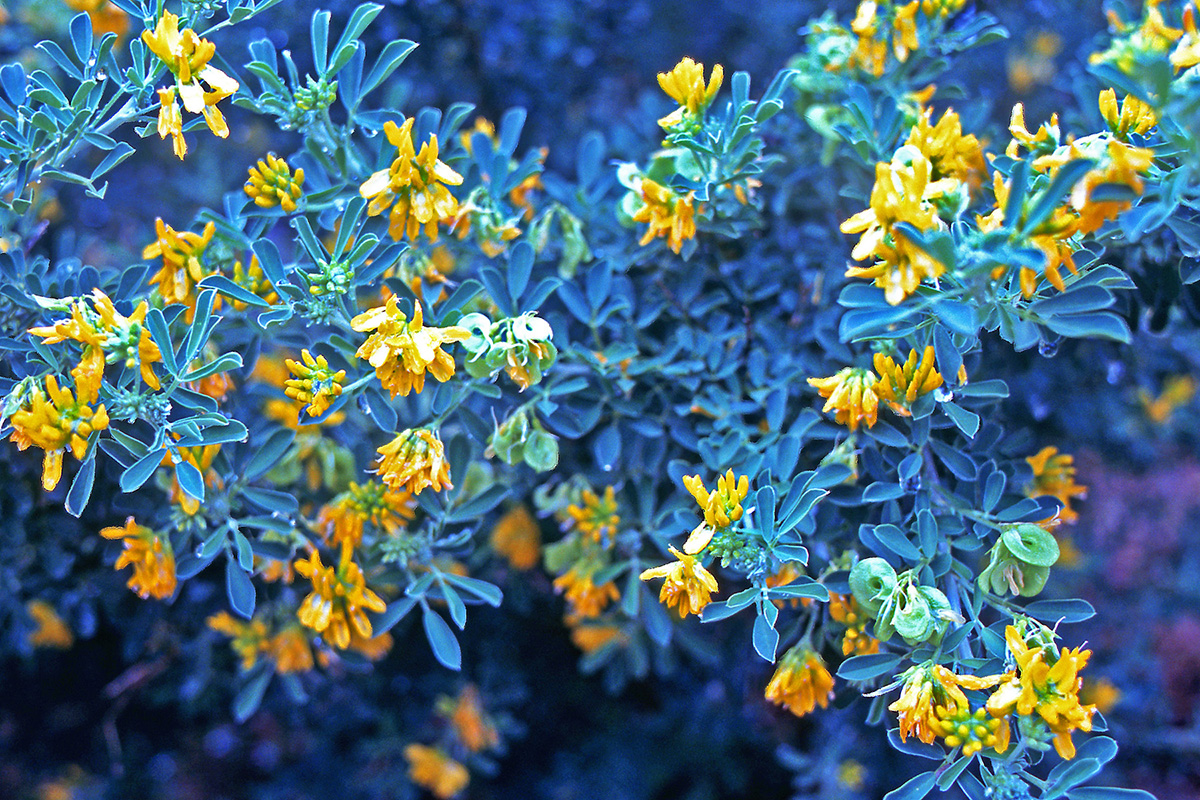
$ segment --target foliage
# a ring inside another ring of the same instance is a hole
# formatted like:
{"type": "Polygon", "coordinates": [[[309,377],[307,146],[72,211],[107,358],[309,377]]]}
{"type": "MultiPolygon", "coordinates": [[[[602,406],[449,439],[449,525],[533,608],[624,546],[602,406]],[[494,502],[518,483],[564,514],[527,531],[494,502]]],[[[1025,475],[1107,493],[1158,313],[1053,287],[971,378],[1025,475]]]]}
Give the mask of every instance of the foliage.
{"type": "MultiPolygon", "coordinates": [[[[87,3],[30,62],[0,66],[0,185],[4,424],[17,448],[42,451],[42,491],[86,523],[73,540],[48,537],[13,573],[5,614],[37,624],[21,647],[72,647],[74,634],[36,588],[84,586],[115,563],[143,603],[167,602],[188,654],[233,649],[232,718],[248,721],[264,701],[302,705],[321,687],[359,679],[403,637],[449,671],[473,668],[461,642],[469,622],[528,593],[539,549],[586,673],[601,673],[610,690],[720,658],[716,628],[736,631],[736,659],[779,664],[763,693],[799,717],[864,696],[862,718],[887,727],[894,750],[936,763],[886,795],[897,800],[955,786],[968,797],[1134,797],[1140,792],[1083,785],[1117,754],[1102,714],[1079,697],[1089,653],[1065,626],[1094,615],[1084,599],[1035,599],[1053,584],[1082,488],[1069,454],[1015,435],[1030,422],[1004,413],[1011,353],[1053,354],[1068,339],[1131,342],[1125,294],[1158,272],[1189,286],[1200,250],[1200,43],[1194,2],[1148,2],[1138,18],[1117,14],[1091,61],[1085,106],[1036,122],[1015,106],[1004,138],[966,129],[972,104],[957,102],[953,65],[1006,34],[995,18],[955,0],[861,3],[849,19],[829,11],[809,23],[799,54],[755,93],[749,75],[684,59],[658,76],[668,107],[655,138],[624,152],[596,132],[578,142],[573,177],[546,170],[547,152],[523,143],[524,110],[507,110],[494,126],[465,103],[403,111],[387,99],[415,43],[372,36],[385,7],[364,2],[337,27],[329,10],[311,15],[311,61],[262,38],[248,43],[248,61],[223,42],[278,0],[163,3],[87,3]],[[157,219],[139,260],[95,266],[39,246],[44,193],[57,184],[109,203],[107,184],[136,152],[162,147],[187,165],[256,116],[282,133],[225,185],[221,204],[190,219],[157,219]]],[[[471,686],[438,704],[445,734],[433,745],[408,739],[402,750],[412,782],[446,798],[495,768],[503,731],[471,686]]],[[[56,594],[93,617],[103,603],[59,589],[56,594]]]]}

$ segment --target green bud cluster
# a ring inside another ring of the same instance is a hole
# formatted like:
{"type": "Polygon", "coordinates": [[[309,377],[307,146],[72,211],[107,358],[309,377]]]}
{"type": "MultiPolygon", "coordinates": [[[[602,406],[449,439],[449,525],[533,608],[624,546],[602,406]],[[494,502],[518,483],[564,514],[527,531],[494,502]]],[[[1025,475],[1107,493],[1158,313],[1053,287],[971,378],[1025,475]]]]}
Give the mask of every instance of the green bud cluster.
{"type": "Polygon", "coordinates": [[[1060,551],[1054,536],[1038,525],[1030,523],[1022,523],[1003,527],[1000,538],[991,550],[989,563],[978,579],[979,586],[998,595],[1010,593],[1028,598],[1039,594],[1048,580],[1050,569],[1058,560],[1060,551]]]}
{"type": "Polygon", "coordinates": [[[850,571],[849,584],[853,595],[865,612],[874,619],[874,637],[884,642],[898,633],[908,644],[913,645],[939,638],[945,631],[947,622],[955,616],[945,594],[935,587],[919,585],[912,570],[898,574],[890,564],[881,558],[874,557],[861,560],[850,571]]]}
{"type": "Polygon", "coordinates": [[[745,533],[728,528],[717,532],[706,547],[704,553],[720,559],[723,568],[729,568],[732,564],[735,568],[749,569],[756,565],[760,562],[763,551],[761,545],[756,541],[747,537],[745,533]]]}
{"type": "Polygon", "coordinates": [[[297,109],[303,112],[320,111],[329,108],[337,98],[337,81],[328,81],[323,77],[318,80],[308,75],[306,86],[297,89],[294,93],[294,102],[297,109]]]}

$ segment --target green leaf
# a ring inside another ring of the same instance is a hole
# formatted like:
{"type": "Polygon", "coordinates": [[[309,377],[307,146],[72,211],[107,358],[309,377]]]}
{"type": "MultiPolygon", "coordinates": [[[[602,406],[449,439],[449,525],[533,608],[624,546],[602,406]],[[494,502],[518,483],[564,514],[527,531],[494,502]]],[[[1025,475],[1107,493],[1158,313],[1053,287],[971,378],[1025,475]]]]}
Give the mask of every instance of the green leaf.
{"type": "Polygon", "coordinates": [[[271,306],[266,301],[223,275],[214,274],[207,277],[198,285],[202,288],[214,289],[224,295],[232,299],[246,304],[265,308],[271,306]]]}
{"type": "Polygon", "coordinates": [[[854,656],[847,659],[841,664],[837,671],[837,676],[845,680],[854,682],[871,680],[884,675],[891,675],[895,673],[902,660],[900,656],[892,653],[877,653],[874,654],[854,656]]]}
{"type": "Polygon", "coordinates": [[[416,47],[417,43],[407,40],[401,39],[391,41],[386,45],[363,82],[360,92],[360,96],[364,96],[377,87],[393,73],[416,47]]]}
{"type": "Polygon", "coordinates": [[[1058,334],[1073,338],[1083,338],[1094,337],[1107,339],[1128,344],[1131,340],[1131,333],[1125,320],[1112,313],[1102,312],[1065,316],[1056,316],[1045,321],[1046,327],[1058,334]]]}
{"type": "Polygon", "coordinates": [[[335,74],[345,66],[353,56],[356,48],[362,45],[357,40],[384,7],[373,3],[364,3],[356,8],[346,26],[334,49],[334,53],[328,69],[327,75],[335,74]]]}
{"type": "Polygon", "coordinates": [[[119,482],[123,492],[130,493],[141,487],[154,473],[162,461],[164,450],[157,449],[149,452],[122,473],[119,482]]]}
{"type": "Polygon", "coordinates": [[[388,605],[386,610],[373,619],[372,630],[375,636],[391,630],[419,601],[421,597],[413,596],[408,596],[400,599],[388,605]]]}
{"type": "Polygon", "coordinates": [[[755,620],[752,637],[752,642],[755,650],[762,658],[770,663],[774,663],[779,640],[779,634],[768,619],[760,613],[755,620]]]}
{"type": "Polygon", "coordinates": [[[261,661],[248,673],[243,683],[236,694],[233,705],[233,713],[235,718],[239,723],[244,722],[258,709],[274,672],[269,661],[261,661]]]}
{"type": "Polygon", "coordinates": [[[286,452],[295,438],[295,431],[284,428],[278,428],[271,433],[267,440],[256,451],[246,466],[243,474],[246,480],[254,480],[274,467],[286,452]]]}
{"type": "Polygon", "coordinates": [[[427,605],[423,605],[423,624],[425,633],[435,657],[443,666],[456,671],[461,670],[461,648],[453,632],[447,623],[427,605]]]}
{"type": "Polygon", "coordinates": [[[1025,607],[1025,613],[1032,617],[1049,622],[1056,622],[1060,620],[1070,623],[1080,622],[1092,618],[1095,614],[1095,610],[1087,601],[1080,599],[1068,599],[1064,600],[1045,600],[1032,603],[1025,607]]]}
{"type": "Polygon", "coordinates": [[[1047,187],[1038,197],[1029,211],[1021,228],[1021,235],[1029,235],[1059,206],[1079,180],[1094,166],[1095,162],[1089,159],[1074,159],[1061,166],[1047,187]]]}
{"type": "Polygon", "coordinates": [[[499,587],[479,579],[448,573],[443,573],[443,578],[465,592],[493,607],[498,607],[502,604],[503,594],[499,587]]]}
{"type": "Polygon", "coordinates": [[[95,454],[84,461],[72,482],[65,501],[65,509],[73,516],[80,517],[90,498],[94,481],[96,465],[96,458],[95,454]]]}
{"type": "Polygon", "coordinates": [[[896,526],[888,524],[874,526],[874,533],[878,540],[893,553],[910,562],[915,562],[921,560],[921,554],[917,547],[913,545],[904,532],[896,526]]]}
{"type": "Polygon", "coordinates": [[[249,576],[239,565],[235,557],[227,556],[225,573],[227,594],[231,606],[235,612],[246,619],[253,617],[256,601],[255,589],[249,576]]]}

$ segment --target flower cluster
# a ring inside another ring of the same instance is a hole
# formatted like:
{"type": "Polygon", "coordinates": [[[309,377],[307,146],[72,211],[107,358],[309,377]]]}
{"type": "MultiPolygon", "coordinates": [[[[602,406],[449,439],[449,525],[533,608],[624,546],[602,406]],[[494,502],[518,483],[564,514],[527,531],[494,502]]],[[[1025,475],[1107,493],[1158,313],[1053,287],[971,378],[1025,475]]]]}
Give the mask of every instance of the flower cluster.
{"type": "Polygon", "coordinates": [[[369,481],[363,484],[351,482],[349,488],[320,509],[315,527],[329,541],[337,545],[347,541],[356,548],[362,541],[365,526],[369,525],[384,535],[393,535],[415,517],[415,502],[411,493],[404,489],[396,490],[386,486],[378,481],[369,481]]]}
{"type": "Polygon", "coordinates": [[[427,487],[436,491],[451,487],[449,465],[445,459],[444,446],[436,431],[425,429],[405,429],[391,441],[376,450],[380,455],[377,471],[382,481],[394,491],[406,491],[416,496],[427,487]]]}
{"type": "Polygon", "coordinates": [[[5,411],[13,429],[10,439],[23,451],[33,444],[45,451],[43,463],[42,484],[47,491],[53,490],[61,479],[64,453],[69,448],[76,459],[83,460],[93,433],[108,428],[109,418],[104,404],[94,406],[82,397],[77,398],[69,388],[61,387],[54,375],[46,375],[44,391],[35,384],[20,382],[6,400],[5,411]],[[8,413],[11,404],[16,408],[8,413]]]}
{"type": "Polygon", "coordinates": [[[247,671],[254,667],[262,656],[270,658],[278,675],[310,671],[314,665],[312,649],[302,627],[293,621],[272,634],[269,622],[257,615],[248,621],[238,620],[227,612],[222,611],[209,617],[207,621],[208,628],[231,637],[230,648],[240,657],[242,670],[247,671]]]}
{"type": "Polygon", "coordinates": [[[646,245],[658,237],[666,238],[669,248],[677,254],[681,253],[684,241],[694,239],[696,233],[694,195],[691,191],[683,196],[649,178],[641,178],[636,184],[635,190],[640,198],[641,206],[631,215],[634,222],[645,223],[649,226],[638,244],[646,245]]]}
{"type": "Polygon", "coordinates": [[[521,504],[515,506],[502,516],[492,530],[490,540],[491,547],[499,555],[506,559],[513,568],[519,570],[528,570],[536,566],[540,555],[541,534],[538,524],[525,505],[521,504]]]}
{"type": "Polygon", "coordinates": [[[1076,469],[1072,455],[1059,452],[1057,447],[1048,446],[1026,459],[1033,473],[1033,480],[1026,488],[1026,494],[1031,497],[1052,496],[1059,500],[1062,505],[1057,518],[1066,524],[1074,523],[1078,518],[1078,513],[1071,506],[1071,500],[1086,498],[1087,487],[1075,483],[1076,469]]]}
{"type": "Polygon", "coordinates": [[[800,717],[812,712],[816,706],[827,708],[833,696],[834,680],[819,655],[808,646],[798,645],[788,650],[780,659],[776,669],[765,690],[766,699],[800,717]]]}
{"type": "Polygon", "coordinates": [[[200,235],[190,231],[178,232],[158,218],[155,222],[157,240],[143,249],[142,258],[147,259],[162,257],[162,268],[149,280],[166,303],[182,303],[188,306],[187,318],[190,322],[196,304],[196,286],[203,278],[216,273],[216,269],[206,266],[202,259],[215,233],[215,223],[208,222],[200,235]]]}
{"type": "Polygon", "coordinates": [[[443,328],[424,326],[421,303],[415,303],[411,320],[398,308],[396,297],[390,297],[386,304],[359,315],[353,319],[351,325],[356,332],[373,332],[358,349],[356,356],[368,360],[384,388],[388,389],[392,396],[406,396],[412,391],[422,392],[427,369],[439,382],[444,382],[454,375],[455,365],[453,357],[441,349],[445,343],[467,340],[471,333],[464,328],[455,326],[443,328]]]}
{"type": "Polygon", "coordinates": [[[1079,698],[1082,681],[1078,673],[1086,664],[1092,652],[1081,648],[1059,650],[1053,643],[1053,634],[1042,626],[1034,624],[1031,631],[1024,633],[1017,626],[1008,626],[1005,637],[1009,652],[1016,665],[1016,673],[999,686],[987,701],[987,709],[995,717],[1015,712],[1024,718],[1037,714],[1054,736],[1053,744],[1059,755],[1067,759],[1075,757],[1075,747],[1070,734],[1075,730],[1091,731],[1095,706],[1082,705],[1079,698]]]}
{"type": "Polygon", "coordinates": [[[312,590],[302,603],[298,612],[298,618],[303,625],[323,635],[328,642],[341,649],[350,647],[352,632],[367,640],[373,637],[372,625],[364,610],[383,612],[386,608],[384,601],[366,585],[361,568],[352,560],[353,548],[350,539],[342,539],[339,560],[336,566],[324,566],[318,551],[314,549],[307,559],[297,560],[294,565],[296,572],[312,581],[312,590]]]}
{"type": "Polygon", "coordinates": [[[677,560],[658,567],[645,570],[639,575],[643,581],[661,578],[665,579],[660,591],[660,602],[677,609],[680,617],[685,618],[690,614],[700,614],[710,601],[712,592],[718,591],[718,585],[715,579],[696,558],[669,547],[670,552],[677,560]]]}
{"type": "Polygon", "coordinates": [[[294,213],[297,209],[296,202],[302,195],[305,175],[303,168],[297,168],[294,174],[286,161],[270,152],[264,159],[260,159],[255,166],[249,168],[249,178],[244,187],[244,191],[258,207],[267,208],[279,206],[287,213],[294,213]]]}
{"type": "Polygon", "coordinates": [[[329,411],[330,401],[342,394],[342,384],[346,375],[345,370],[334,371],[329,367],[327,359],[321,355],[315,357],[305,348],[301,353],[301,362],[286,358],[285,363],[289,371],[294,377],[287,380],[285,386],[285,394],[290,398],[308,406],[307,412],[310,417],[318,417],[329,411]]]}
{"type": "Polygon", "coordinates": [[[133,566],[133,572],[126,585],[143,598],[167,599],[174,594],[176,586],[176,573],[174,553],[169,539],[144,526],[138,525],[132,516],[127,519],[124,527],[108,527],[101,530],[100,535],[104,538],[123,541],[124,549],[114,565],[114,569],[119,570],[126,566],[133,566]]]}
{"type": "MultiPolygon", "coordinates": [[[[842,233],[862,233],[851,254],[856,261],[876,259],[876,263],[868,267],[849,267],[845,273],[849,277],[873,279],[884,291],[888,303],[896,305],[912,294],[924,279],[935,279],[945,272],[945,266],[915,243],[898,227],[901,222],[920,231],[944,229],[946,224],[940,219],[935,202],[957,189],[961,182],[949,177],[933,180],[933,164],[923,152],[913,145],[905,145],[896,151],[891,161],[878,163],[869,208],[853,215],[841,225],[842,233]]],[[[954,162],[947,160],[947,169],[954,162]]]]}
{"type": "Polygon", "coordinates": [[[143,42],[175,76],[175,86],[158,90],[160,105],[158,132],[161,138],[172,137],[175,155],[182,160],[187,152],[187,146],[182,134],[182,118],[176,99],[177,90],[186,110],[194,114],[202,114],[210,130],[220,138],[228,137],[229,129],[222,113],[217,107],[218,102],[239,90],[238,82],[209,63],[215,54],[215,45],[207,39],[201,39],[191,28],[179,29],[179,16],[164,10],[153,32],[145,30],[142,35],[143,42]]]}
{"type": "Polygon", "coordinates": [[[405,237],[415,241],[423,231],[432,242],[438,239],[438,224],[453,220],[458,212],[458,202],[446,186],[458,186],[464,181],[461,176],[439,159],[438,141],[435,134],[416,151],[412,128],[414,119],[408,118],[401,127],[389,120],[383,127],[389,144],[397,148],[397,155],[388,169],[373,173],[360,187],[360,195],[369,201],[368,214],[375,216],[390,208],[389,233],[397,242],[405,237]]]}
{"type": "Polygon", "coordinates": [[[697,63],[688,57],[684,57],[670,72],[657,74],[659,86],[681,106],[669,115],[659,120],[658,124],[665,129],[669,130],[686,121],[693,121],[702,116],[714,99],[723,82],[723,67],[719,64],[714,66],[706,86],[704,79],[704,65],[697,63]]]}

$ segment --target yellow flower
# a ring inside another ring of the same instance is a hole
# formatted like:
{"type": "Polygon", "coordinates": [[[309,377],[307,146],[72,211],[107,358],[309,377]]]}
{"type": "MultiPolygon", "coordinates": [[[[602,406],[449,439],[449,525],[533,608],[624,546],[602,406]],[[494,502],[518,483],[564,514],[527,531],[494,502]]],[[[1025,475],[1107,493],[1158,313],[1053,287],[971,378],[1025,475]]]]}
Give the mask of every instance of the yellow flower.
{"type": "Polygon", "coordinates": [[[27,635],[27,641],[32,647],[39,648],[68,649],[74,644],[74,637],[70,627],[58,614],[52,605],[42,600],[31,600],[25,604],[25,610],[35,622],[36,628],[27,635]]]}
{"type": "Polygon", "coordinates": [[[612,624],[601,623],[599,624],[577,624],[572,627],[570,636],[573,644],[587,655],[615,642],[623,645],[628,641],[627,637],[619,627],[612,624]]]}
{"type": "Polygon", "coordinates": [[[1076,468],[1073,463],[1073,455],[1061,454],[1055,446],[1047,446],[1034,455],[1026,459],[1033,472],[1033,482],[1025,488],[1028,497],[1053,496],[1061,502],[1062,506],[1058,516],[1061,521],[1071,524],[1077,520],[1079,514],[1071,508],[1071,500],[1077,498],[1081,499],[1086,497],[1087,487],[1075,483],[1076,468]]]}
{"type": "Polygon", "coordinates": [[[499,735],[494,724],[485,711],[477,688],[471,683],[462,688],[457,698],[441,697],[438,702],[439,712],[449,721],[457,738],[468,751],[475,753],[496,748],[499,744],[499,735]]]}
{"type": "Polygon", "coordinates": [[[1101,714],[1108,714],[1121,701],[1123,694],[1119,688],[1106,678],[1093,679],[1084,679],[1080,694],[1081,702],[1091,703],[1101,714]]]}
{"type": "Polygon", "coordinates": [[[932,670],[929,665],[919,665],[907,671],[904,676],[905,682],[900,697],[888,706],[889,710],[897,712],[900,739],[905,742],[910,735],[915,735],[917,739],[927,744],[931,744],[936,740],[940,726],[935,710],[935,688],[940,688],[940,684],[935,686],[932,670]]]}
{"type": "Polygon", "coordinates": [[[1189,375],[1175,375],[1169,377],[1165,380],[1161,394],[1157,397],[1153,397],[1144,389],[1138,390],[1138,398],[1147,417],[1156,424],[1164,424],[1176,410],[1188,404],[1194,396],[1196,391],[1196,381],[1189,375]]]}
{"type": "Polygon", "coordinates": [[[406,429],[398,434],[392,441],[376,450],[380,455],[377,471],[384,483],[397,492],[404,488],[413,495],[417,495],[428,486],[437,492],[444,488],[453,488],[450,478],[449,465],[445,460],[444,447],[436,432],[426,429],[406,429]]]}
{"type": "Polygon", "coordinates": [[[934,347],[927,346],[920,357],[915,349],[911,350],[909,356],[901,367],[890,357],[880,353],[874,354],[874,365],[881,378],[873,385],[873,390],[879,400],[886,402],[893,411],[902,416],[911,416],[910,406],[919,397],[942,386],[945,381],[934,367],[934,347]]]}
{"type": "Polygon", "coordinates": [[[348,540],[352,546],[358,546],[362,540],[365,524],[371,524],[378,530],[388,535],[393,535],[415,517],[415,502],[411,493],[404,489],[396,490],[386,487],[378,481],[370,481],[362,485],[352,482],[347,490],[322,507],[315,526],[327,540],[339,545],[348,540]]]}
{"type": "Polygon", "coordinates": [[[1200,64],[1200,32],[1197,25],[1197,6],[1193,4],[1188,6],[1183,13],[1183,27],[1184,33],[1170,57],[1170,62],[1176,71],[1200,64]]]}
{"type": "Polygon", "coordinates": [[[718,591],[718,585],[714,577],[692,556],[680,552],[673,547],[669,547],[671,554],[676,557],[677,561],[643,571],[639,578],[644,581],[659,578],[666,579],[660,591],[659,601],[670,607],[678,607],[678,613],[682,619],[690,614],[699,614],[709,604],[711,592],[718,591]]]}
{"type": "Polygon", "coordinates": [[[933,109],[925,108],[911,130],[906,143],[916,148],[931,161],[933,178],[952,178],[977,187],[987,172],[981,144],[974,135],[963,135],[960,117],[951,109],[947,109],[936,124],[931,124],[933,109]]]}
{"type": "Polygon", "coordinates": [[[1144,135],[1157,124],[1156,114],[1150,106],[1133,95],[1126,95],[1118,111],[1115,91],[1110,87],[1100,93],[1098,101],[1099,109],[1110,131],[1122,139],[1127,139],[1130,132],[1144,135]]]}
{"type": "Polygon", "coordinates": [[[506,559],[513,568],[519,570],[528,570],[537,565],[540,553],[541,533],[537,523],[524,504],[519,504],[508,511],[496,524],[491,533],[490,542],[492,549],[499,555],[506,559]]]}
{"type": "Polygon", "coordinates": [[[208,628],[231,637],[230,648],[241,658],[241,667],[243,671],[250,670],[257,662],[259,656],[269,650],[268,628],[265,622],[257,617],[247,621],[237,619],[227,612],[223,611],[208,617],[207,622],[208,628]]]}
{"type": "MultiPolygon", "coordinates": [[[[202,113],[211,132],[222,138],[228,137],[229,130],[222,114],[215,104],[239,90],[238,82],[207,62],[215,55],[215,46],[210,40],[202,39],[190,28],[179,31],[179,16],[165,10],[154,31],[142,31],[142,41],[168,68],[174,75],[175,83],[184,107],[192,114],[202,113]]],[[[187,147],[181,144],[181,125],[173,91],[168,95],[160,91],[160,113],[158,125],[160,136],[165,138],[165,131],[173,136],[176,155],[182,159],[187,147]]]]}
{"type": "MultiPolygon", "coordinates": [[[[764,586],[769,589],[774,587],[788,585],[804,574],[803,567],[796,562],[783,562],[778,570],[767,576],[764,581],[764,586]]],[[[771,601],[777,608],[783,608],[786,602],[790,602],[791,608],[796,608],[802,605],[806,607],[810,605],[812,601],[807,598],[791,598],[790,601],[776,599],[771,601]]],[[[685,544],[685,553],[688,548],[685,544]]]]}
{"type": "Polygon", "coordinates": [[[143,599],[151,597],[158,599],[167,599],[174,593],[176,586],[175,560],[170,540],[147,527],[135,524],[134,517],[129,516],[124,527],[106,527],[99,532],[102,537],[113,540],[123,540],[124,550],[114,565],[115,571],[127,566],[133,566],[133,572],[126,585],[143,599]]]}
{"type": "Polygon", "coordinates": [[[829,614],[832,619],[846,627],[843,637],[842,645],[843,655],[863,655],[877,653],[879,649],[879,641],[865,634],[865,627],[869,619],[862,611],[853,595],[830,593],[829,614]]]}
{"type": "Polygon", "coordinates": [[[313,357],[305,348],[301,353],[302,363],[286,358],[285,363],[290,373],[295,377],[286,381],[285,394],[294,400],[308,405],[307,411],[310,417],[318,417],[328,411],[331,399],[340,395],[342,391],[341,384],[346,374],[344,370],[333,372],[324,356],[313,357]]]}
{"type": "Polygon", "coordinates": [[[1081,648],[1057,650],[1052,641],[1053,634],[1044,628],[1034,632],[1032,648],[1018,627],[1008,626],[1005,633],[1008,649],[1016,663],[1018,674],[999,686],[987,701],[987,709],[993,716],[1000,717],[1015,712],[1021,716],[1030,717],[1036,712],[1054,735],[1054,747],[1062,758],[1074,758],[1075,750],[1071,737],[1072,730],[1090,731],[1095,707],[1081,705],[1078,694],[1083,681],[1078,674],[1088,661],[1092,652],[1081,648]]]}
{"type": "Polygon", "coordinates": [[[797,646],[788,650],[783,656],[765,691],[765,698],[775,704],[785,708],[799,718],[813,711],[816,706],[827,708],[833,696],[834,679],[817,653],[806,647],[797,646]]]}
{"type": "Polygon", "coordinates": [[[470,777],[468,771],[464,765],[449,757],[443,750],[419,744],[409,744],[404,751],[405,758],[409,761],[409,778],[417,785],[427,789],[441,800],[446,800],[460,793],[468,785],[470,777]]]}
{"type": "Polygon", "coordinates": [[[313,667],[314,661],[308,637],[301,626],[293,624],[282,629],[266,641],[266,652],[275,662],[275,671],[279,674],[285,674],[310,671],[313,667]]]}
{"type": "Polygon", "coordinates": [[[894,6],[893,33],[892,42],[895,55],[901,63],[905,62],[910,54],[919,48],[919,42],[916,27],[916,15],[920,7],[920,0],[913,0],[907,4],[894,6]]]}
{"type": "Polygon", "coordinates": [[[118,43],[123,40],[129,30],[130,23],[129,16],[124,11],[109,0],[64,0],[65,4],[73,10],[86,12],[90,20],[94,36],[100,37],[109,32],[116,34],[118,43]]]}
{"type": "Polygon", "coordinates": [[[610,603],[620,599],[620,592],[612,581],[597,586],[593,583],[594,565],[580,563],[554,580],[553,584],[557,592],[565,592],[565,598],[569,604],[568,623],[574,625],[580,620],[598,617],[610,603]]]}
{"type": "Polygon", "coordinates": [[[607,486],[602,498],[590,489],[583,490],[581,497],[581,505],[572,504],[567,506],[566,513],[574,522],[575,528],[588,540],[610,546],[620,526],[620,520],[614,487],[607,486]]]}
{"type": "Polygon", "coordinates": [[[394,639],[388,631],[372,637],[363,637],[357,631],[352,629],[349,649],[359,653],[372,662],[378,661],[384,658],[394,645],[394,639]]]}
{"type": "Polygon", "coordinates": [[[694,220],[695,210],[693,193],[682,196],[648,178],[642,178],[636,187],[643,205],[631,216],[635,222],[648,223],[649,227],[638,243],[645,246],[658,237],[665,237],[672,252],[680,254],[684,240],[694,239],[696,232],[694,220]]]}
{"type": "Polygon", "coordinates": [[[441,328],[424,326],[421,302],[415,302],[412,321],[398,307],[396,297],[390,297],[385,306],[377,307],[355,317],[350,324],[356,332],[374,331],[358,349],[356,356],[368,360],[384,388],[388,389],[393,397],[397,394],[407,396],[414,388],[419,394],[423,389],[426,370],[442,383],[454,375],[455,365],[453,357],[441,349],[445,343],[467,340],[471,334],[467,329],[456,326],[441,328]]]}
{"type": "Polygon", "coordinates": [[[878,415],[878,398],[873,388],[877,380],[876,376],[868,370],[860,368],[846,367],[834,375],[826,378],[809,378],[808,383],[817,389],[821,397],[827,398],[822,412],[836,411],[835,420],[838,424],[847,425],[851,431],[856,431],[860,423],[865,423],[868,428],[876,423],[878,415]]]}
{"type": "MultiPolygon", "coordinates": [[[[705,489],[699,475],[682,477],[685,487],[703,509],[705,524],[714,529],[722,529],[741,519],[743,512],[741,501],[745,499],[749,490],[749,478],[744,475],[737,479],[731,469],[723,476],[718,476],[716,489],[711,492],[705,489]]],[[[685,552],[694,553],[699,550],[692,550],[685,546],[685,552]]]]}
{"type": "Polygon", "coordinates": [[[709,106],[722,85],[723,79],[723,68],[719,63],[713,67],[707,86],[704,81],[704,66],[685,56],[670,72],[658,73],[658,83],[663,90],[680,105],[679,109],[657,122],[662,128],[670,128],[682,120],[685,113],[694,118],[702,114],[709,106]]]}
{"type": "Polygon", "coordinates": [[[35,387],[24,400],[19,409],[12,414],[9,421],[13,427],[11,438],[22,451],[33,445],[45,450],[42,484],[46,491],[54,490],[61,478],[64,451],[69,448],[76,459],[82,460],[87,450],[88,439],[92,433],[108,427],[109,420],[104,404],[93,409],[88,403],[75,399],[70,389],[60,388],[54,375],[47,375],[45,379],[45,392],[35,387]]]}
{"type": "Polygon", "coordinates": [[[298,168],[293,176],[290,166],[285,160],[270,153],[264,159],[260,159],[255,166],[249,168],[249,178],[244,187],[244,191],[259,207],[269,208],[279,205],[289,214],[296,211],[296,201],[300,198],[305,177],[303,169],[298,168]]]}
{"type": "Polygon", "coordinates": [[[96,402],[102,381],[105,363],[123,362],[127,368],[139,367],[143,381],[152,389],[162,388],[151,364],[161,361],[161,353],[143,325],[149,305],[143,300],[129,318],[117,312],[109,297],[99,289],[93,289],[90,308],[83,297],[71,305],[71,317],[55,321],[52,325],[30,328],[29,333],[43,338],[46,344],[56,344],[65,341],[74,341],[82,345],[83,353],[81,361],[72,371],[80,399],[86,402],[96,402]]]}
{"type": "Polygon", "coordinates": [[[183,120],[181,112],[176,100],[176,91],[175,86],[157,90],[160,107],[157,123],[157,131],[161,139],[172,138],[173,152],[182,161],[187,153],[187,145],[183,133],[183,120]]]}
{"type": "Polygon", "coordinates": [[[939,277],[946,267],[912,243],[894,226],[902,221],[922,231],[944,228],[932,201],[955,189],[960,182],[950,177],[931,182],[932,165],[929,159],[914,147],[907,145],[899,149],[891,162],[881,162],[876,165],[876,177],[870,200],[870,207],[850,217],[839,228],[844,234],[862,233],[852,252],[852,258],[857,261],[873,258],[878,260],[874,267],[850,267],[845,274],[849,277],[872,278],[884,291],[888,304],[897,305],[914,292],[923,279],[939,277]]]}
{"type": "Polygon", "coordinates": [[[446,187],[461,185],[463,177],[438,159],[438,144],[436,133],[416,152],[412,131],[413,119],[409,118],[401,127],[389,120],[385,123],[384,132],[389,142],[397,148],[397,156],[388,169],[375,172],[360,187],[360,196],[369,200],[368,215],[375,216],[390,208],[389,233],[397,241],[405,237],[415,241],[423,230],[432,242],[438,239],[438,222],[452,220],[458,212],[458,201],[446,187]]]}
{"type": "Polygon", "coordinates": [[[366,585],[362,570],[351,558],[353,550],[349,540],[342,540],[341,555],[337,567],[323,565],[318,552],[314,549],[307,560],[298,560],[294,565],[297,572],[311,581],[313,589],[300,606],[297,616],[303,625],[323,634],[326,640],[340,649],[346,649],[350,644],[352,629],[369,640],[373,635],[371,623],[364,609],[382,613],[386,608],[384,601],[366,585]]]}
{"type": "Polygon", "coordinates": [[[185,319],[190,322],[194,313],[196,302],[196,286],[204,277],[216,273],[216,269],[206,269],[200,260],[215,234],[215,223],[208,222],[202,234],[187,231],[179,232],[164,224],[162,219],[158,218],[155,223],[157,240],[143,249],[142,258],[149,259],[161,256],[164,266],[149,280],[166,303],[183,303],[189,307],[185,319]]]}
{"type": "MultiPolygon", "coordinates": [[[[1153,151],[1148,148],[1139,148],[1114,139],[1107,141],[1106,155],[1100,159],[1101,165],[1087,173],[1081,181],[1076,184],[1070,196],[1070,203],[1079,214],[1078,231],[1084,234],[1095,232],[1107,221],[1114,220],[1123,212],[1132,207],[1132,200],[1125,199],[1093,200],[1093,191],[1099,187],[1114,184],[1125,185],[1136,195],[1141,195],[1144,184],[1141,176],[1151,167],[1154,159],[1153,151]]],[[[1076,157],[1076,153],[1072,152],[1070,157],[1076,157]]]]}

